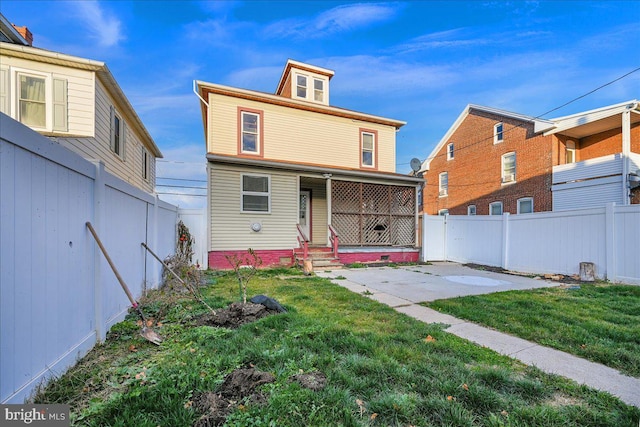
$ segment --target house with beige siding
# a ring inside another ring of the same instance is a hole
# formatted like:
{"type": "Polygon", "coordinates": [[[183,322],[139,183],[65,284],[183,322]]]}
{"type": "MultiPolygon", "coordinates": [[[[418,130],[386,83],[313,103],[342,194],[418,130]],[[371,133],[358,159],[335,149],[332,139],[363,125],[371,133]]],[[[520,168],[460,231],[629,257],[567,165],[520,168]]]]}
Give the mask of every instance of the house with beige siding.
{"type": "Polygon", "coordinates": [[[88,159],[104,161],[106,171],[142,190],[152,194],[155,190],[155,159],[161,158],[162,154],[105,63],[42,49],[32,46],[33,37],[26,27],[14,27],[0,14],[0,112],[5,114],[88,159]]]}
{"type": "Polygon", "coordinates": [[[259,254],[265,265],[289,265],[309,257],[319,266],[321,257],[327,264],[379,261],[417,261],[417,190],[422,179],[395,173],[396,132],[406,123],[401,121],[336,107],[330,104],[330,84],[334,71],[289,59],[273,94],[197,81],[195,85],[200,100],[205,131],[208,166],[209,266],[213,268],[230,268],[225,256],[244,253],[250,247],[259,254]]]}

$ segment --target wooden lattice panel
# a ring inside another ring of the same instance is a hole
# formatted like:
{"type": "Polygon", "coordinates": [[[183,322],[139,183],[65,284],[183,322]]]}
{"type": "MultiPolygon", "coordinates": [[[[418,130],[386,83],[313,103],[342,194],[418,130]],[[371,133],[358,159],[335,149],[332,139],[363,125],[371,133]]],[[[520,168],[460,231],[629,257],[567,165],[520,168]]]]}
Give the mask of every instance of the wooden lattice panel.
{"type": "Polygon", "coordinates": [[[377,184],[337,181],[332,181],[332,224],[340,237],[341,245],[372,246],[413,246],[415,242],[415,187],[392,186],[377,184]]]}

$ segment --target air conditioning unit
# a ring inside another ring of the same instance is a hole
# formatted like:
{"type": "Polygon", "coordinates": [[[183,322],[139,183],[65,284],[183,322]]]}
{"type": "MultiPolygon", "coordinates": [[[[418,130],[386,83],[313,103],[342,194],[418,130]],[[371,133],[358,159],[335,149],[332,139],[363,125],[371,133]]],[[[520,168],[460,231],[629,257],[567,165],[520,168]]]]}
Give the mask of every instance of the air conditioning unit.
{"type": "Polygon", "coordinates": [[[446,196],[448,193],[446,189],[443,189],[439,190],[439,196],[446,196]]]}
{"type": "Polygon", "coordinates": [[[515,174],[508,174],[504,176],[503,175],[502,182],[505,183],[511,182],[515,181],[515,174]]]}

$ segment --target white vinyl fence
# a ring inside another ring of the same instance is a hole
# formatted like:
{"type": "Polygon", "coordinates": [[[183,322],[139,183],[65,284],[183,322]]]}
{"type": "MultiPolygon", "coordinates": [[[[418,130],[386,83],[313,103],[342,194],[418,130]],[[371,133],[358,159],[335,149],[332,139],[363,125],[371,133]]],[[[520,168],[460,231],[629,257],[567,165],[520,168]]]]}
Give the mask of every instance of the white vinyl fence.
{"type": "Polygon", "coordinates": [[[154,197],[105,172],[103,163],[92,163],[0,113],[0,402],[5,403],[22,403],[39,383],[62,373],[90,350],[96,342],[103,341],[109,328],[124,317],[130,305],[129,301],[85,225],[88,220],[92,223],[123,278],[135,296],[139,297],[146,288],[156,287],[161,281],[161,265],[144,251],[142,241],[162,257],[175,253],[177,208],[154,197]]]}
{"type": "Polygon", "coordinates": [[[423,252],[422,257],[424,261],[441,260],[497,266],[514,271],[533,273],[557,273],[569,275],[578,274],[580,262],[594,262],[597,277],[614,282],[640,284],[640,205],[620,206],[609,204],[602,207],[568,211],[496,216],[423,216],[423,252]]]}
{"type": "Polygon", "coordinates": [[[195,242],[193,246],[194,255],[193,256],[193,264],[199,265],[201,269],[206,270],[208,267],[207,232],[206,209],[184,209],[182,208],[178,210],[178,219],[183,221],[183,222],[189,229],[190,234],[194,238],[195,242]]]}

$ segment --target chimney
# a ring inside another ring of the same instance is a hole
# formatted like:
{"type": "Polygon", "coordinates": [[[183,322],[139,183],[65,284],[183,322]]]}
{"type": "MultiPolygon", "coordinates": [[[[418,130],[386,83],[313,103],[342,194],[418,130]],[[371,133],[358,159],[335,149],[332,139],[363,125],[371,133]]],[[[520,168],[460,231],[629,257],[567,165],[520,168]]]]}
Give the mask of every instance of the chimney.
{"type": "Polygon", "coordinates": [[[17,32],[27,41],[29,46],[33,46],[33,35],[26,26],[20,27],[19,27],[14,24],[12,24],[12,25],[17,32]]]}

